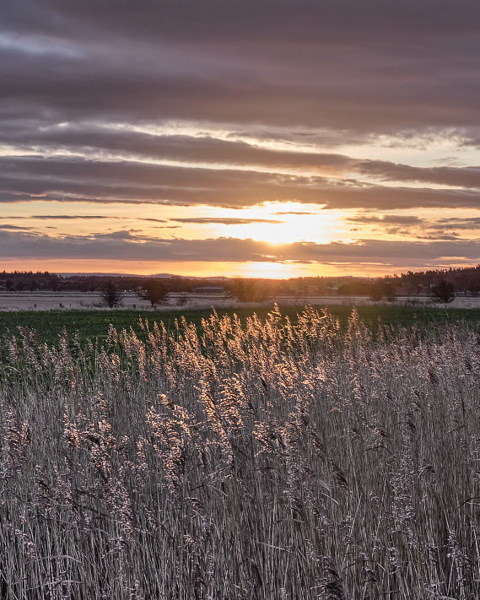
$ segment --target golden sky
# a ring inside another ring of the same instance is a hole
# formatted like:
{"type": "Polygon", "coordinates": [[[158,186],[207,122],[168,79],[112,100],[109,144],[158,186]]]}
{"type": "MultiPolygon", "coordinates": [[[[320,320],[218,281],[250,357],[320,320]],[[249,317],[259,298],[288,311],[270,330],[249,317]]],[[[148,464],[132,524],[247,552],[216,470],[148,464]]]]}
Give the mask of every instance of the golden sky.
{"type": "Polygon", "coordinates": [[[424,2],[285,1],[281,3],[213,0],[201,4],[192,0],[141,3],[86,0],[79,4],[48,0],[29,0],[28,12],[12,0],[5,0],[0,27],[0,264],[4,269],[93,272],[280,277],[347,274],[370,275],[480,263],[480,92],[478,81],[480,6],[472,0],[424,2]]]}

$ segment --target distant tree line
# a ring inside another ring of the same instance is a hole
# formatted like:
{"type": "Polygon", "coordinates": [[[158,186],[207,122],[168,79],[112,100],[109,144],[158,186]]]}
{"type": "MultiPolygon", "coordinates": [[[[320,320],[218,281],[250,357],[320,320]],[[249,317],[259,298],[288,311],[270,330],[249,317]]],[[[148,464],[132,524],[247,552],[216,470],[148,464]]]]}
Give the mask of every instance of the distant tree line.
{"type": "Polygon", "coordinates": [[[452,268],[414,272],[410,271],[403,273],[399,276],[395,275],[384,279],[389,279],[392,283],[404,293],[412,294],[425,293],[426,290],[435,286],[442,280],[450,282],[454,287],[457,293],[474,296],[480,294],[480,264],[474,267],[452,268]]]}
{"type": "Polygon", "coordinates": [[[409,271],[400,275],[388,276],[377,280],[377,284],[383,286],[387,285],[395,290],[395,295],[410,296],[429,296],[437,301],[447,303],[452,301],[456,295],[469,296],[480,296],[480,265],[473,267],[454,268],[431,270],[415,272],[409,271]]]}
{"type": "Polygon", "coordinates": [[[243,302],[257,302],[278,296],[295,296],[300,303],[314,296],[366,296],[375,301],[392,300],[398,296],[429,296],[442,302],[450,302],[455,295],[480,295],[480,265],[472,267],[411,272],[377,278],[341,276],[333,277],[302,277],[283,280],[233,278],[217,279],[173,276],[161,277],[106,275],[61,275],[47,272],[17,271],[0,273],[0,291],[61,291],[100,292],[108,306],[120,305],[122,293],[132,292],[151,303],[152,307],[164,303],[169,293],[179,294],[179,299],[199,289],[220,288],[227,294],[243,302]]]}
{"type": "Polygon", "coordinates": [[[108,284],[113,284],[123,292],[134,292],[149,286],[149,282],[153,281],[162,282],[167,291],[182,292],[192,292],[196,287],[211,285],[211,280],[204,279],[177,277],[159,277],[104,275],[60,275],[48,272],[16,271],[10,272],[2,271],[0,275],[0,290],[9,291],[60,291],[101,292],[108,284]]]}
{"type": "Polygon", "coordinates": [[[8,291],[36,291],[41,290],[56,291],[63,281],[59,275],[47,272],[37,272],[27,271],[23,272],[17,271],[9,272],[3,271],[0,275],[0,289],[8,291]]]}

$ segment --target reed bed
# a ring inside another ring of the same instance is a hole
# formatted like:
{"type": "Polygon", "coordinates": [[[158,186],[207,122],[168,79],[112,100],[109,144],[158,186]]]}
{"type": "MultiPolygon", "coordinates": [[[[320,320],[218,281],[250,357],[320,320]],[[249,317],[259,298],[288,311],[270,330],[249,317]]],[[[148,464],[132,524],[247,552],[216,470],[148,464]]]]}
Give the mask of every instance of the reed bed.
{"type": "Polygon", "coordinates": [[[168,333],[162,324],[142,322],[143,340],[132,331],[111,329],[103,348],[63,336],[59,348],[37,343],[34,332],[23,330],[2,342],[3,361],[0,366],[0,597],[5,600],[68,599],[82,600],[219,599],[327,599],[463,600],[480,598],[480,338],[472,328],[449,324],[430,336],[414,328],[378,327],[373,334],[353,312],[345,331],[328,312],[306,307],[294,325],[275,308],[266,319],[210,316],[199,329],[183,320],[168,333]]]}

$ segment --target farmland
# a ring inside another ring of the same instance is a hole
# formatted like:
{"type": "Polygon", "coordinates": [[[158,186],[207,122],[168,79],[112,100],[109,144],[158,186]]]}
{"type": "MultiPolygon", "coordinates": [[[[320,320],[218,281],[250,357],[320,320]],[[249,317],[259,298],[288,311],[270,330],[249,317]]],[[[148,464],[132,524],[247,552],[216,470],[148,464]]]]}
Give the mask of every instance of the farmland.
{"type": "Polygon", "coordinates": [[[480,354],[477,313],[438,309],[361,307],[357,311],[347,307],[288,309],[268,308],[246,312],[163,313],[157,325],[155,312],[2,313],[0,384],[0,597],[7,599],[226,599],[372,599],[477,598],[480,594],[479,496],[480,354]]]}
{"type": "MultiPolygon", "coordinates": [[[[64,330],[72,337],[76,334],[83,340],[97,340],[101,343],[107,339],[110,324],[119,330],[133,328],[138,335],[142,336],[142,330],[139,326],[139,321],[163,322],[168,332],[175,330],[175,321],[184,317],[187,322],[199,327],[204,319],[208,320],[213,313],[213,308],[206,307],[198,309],[126,310],[82,310],[16,311],[0,312],[0,336],[18,335],[18,328],[34,330],[38,343],[58,344],[64,330]]],[[[473,324],[480,323],[480,309],[447,308],[415,306],[370,305],[372,306],[358,306],[357,310],[362,320],[371,327],[376,327],[379,323],[393,327],[418,325],[422,331],[437,327],[442,324],[461,321],[473,324]]],[[[273,304],[265,306],[225,308],[216,307],[216,315],[232,317],[236,314],[242,322],[255,313],[262,319],[273,309],[273,304]]],[[[342,327],[346,325],[351,314],[352,305],[329,305],[328,310],[339,322],[342,327]]],[[[280,311],[291,320],[296,321],[298,312],[302,311],[302,306],[283,306],[280,311]]]]}

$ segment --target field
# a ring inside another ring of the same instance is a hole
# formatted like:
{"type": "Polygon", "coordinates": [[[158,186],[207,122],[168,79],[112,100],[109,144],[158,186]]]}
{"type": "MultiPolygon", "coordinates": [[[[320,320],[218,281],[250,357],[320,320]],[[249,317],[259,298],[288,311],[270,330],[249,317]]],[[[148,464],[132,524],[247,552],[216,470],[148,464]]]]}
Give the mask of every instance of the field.
{"type": "Polygon", "coordinates": [[[10,600],[173,599],[325,599],[466,600],[480,597],[480,343],[477,311],[437,310],[374,307],[289,310],[274,307],[259,315],[205,312],[192,314],[163,313],[157,326],[154,312],[5,313],[1,314],[0,421],[0,597],[10,600]]]}
{"type": "MultiPolygon", "coordinates": [[[[186,321],[200,328],[203,320],[208,320],[213,313],[213,309],[209,307],[200,309],[127,310],[63,310],[41,311],[18,311],[0,312],[0,337],[18,334],[18,329],[34,329],[37,342],[58,345],[65,329],[71,338],[76,334],[83,340],[88,339],[102,343],[107,339],[110,324],[119,330],[132,328],[138,335],[143,336],[139,321],[163,322],[168,332],[175,330],[175,321],[184,316],[186,321]]],[[[380,324],[394,326],[410,326],[416,324],[423,330],[437,327],[442,324],[462,321],[473,324],[480,323],[480,309],[447,308],[413,306],[372,305],[374,306],[358,306],[357,310],[362,320],[371,327],[380,324]]],[[[262,319],[273,310],[274,305],[266,306],[225,308],[217,307],[216,312],[220,317],[237,315],[243,323],[253,312],[262,319]]],[[[341,326],[345,328],[352,311],[352,306],[329,305],[328,309],[333,316],[339,319],[341,326]]],[[[283,306],[280,311],[294,323],[302,306],[283,306]]]]}

